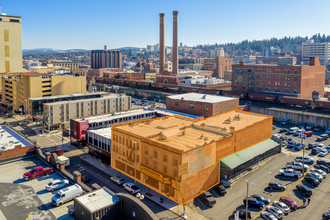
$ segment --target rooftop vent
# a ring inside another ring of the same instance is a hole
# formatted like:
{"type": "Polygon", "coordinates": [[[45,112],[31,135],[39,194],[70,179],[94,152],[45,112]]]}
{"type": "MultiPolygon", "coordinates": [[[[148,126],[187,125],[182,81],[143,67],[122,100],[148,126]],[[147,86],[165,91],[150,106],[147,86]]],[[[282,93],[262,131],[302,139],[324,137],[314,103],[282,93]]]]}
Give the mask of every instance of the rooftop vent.
{"type": "Polygon", "coordinates": [[[202,99],[206,99],[206,95],[204,95],[203,94],[202,99]]]}
{"type": "Polygon", "coordinates": [[[184,97],[181,97],[181,100],[184,100],[184,97]]]}

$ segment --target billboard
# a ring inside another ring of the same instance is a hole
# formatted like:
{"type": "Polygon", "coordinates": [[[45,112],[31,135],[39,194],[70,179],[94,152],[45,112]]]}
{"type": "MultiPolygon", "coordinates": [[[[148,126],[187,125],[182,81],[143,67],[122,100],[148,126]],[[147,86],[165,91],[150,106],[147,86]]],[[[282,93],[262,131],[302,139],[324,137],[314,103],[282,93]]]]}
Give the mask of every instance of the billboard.
{"type": "Polygon", "coordinates": [[[236,82],[239,83],[243,83],[245,74],[235,74],[236,82]]]}

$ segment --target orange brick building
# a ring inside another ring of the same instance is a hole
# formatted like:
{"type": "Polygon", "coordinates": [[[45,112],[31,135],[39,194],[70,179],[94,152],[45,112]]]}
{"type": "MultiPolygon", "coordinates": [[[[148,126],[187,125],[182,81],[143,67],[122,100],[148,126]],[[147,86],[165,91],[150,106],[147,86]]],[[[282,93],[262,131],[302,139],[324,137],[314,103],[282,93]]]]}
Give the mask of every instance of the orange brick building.
{"type": "Polygon", "coordinates": [[[270,138],[272,134],[272,118],[273,117],[235,110],[220,115],[214,116],[204,120],[197,121],[178,116],[173,116],[119,125],[112,127],[111,166],[117,170],[136,179],[138,181],[169,198],[181,204],[185,203],[216,184],[220,181],[220,159],[270,138]]]}

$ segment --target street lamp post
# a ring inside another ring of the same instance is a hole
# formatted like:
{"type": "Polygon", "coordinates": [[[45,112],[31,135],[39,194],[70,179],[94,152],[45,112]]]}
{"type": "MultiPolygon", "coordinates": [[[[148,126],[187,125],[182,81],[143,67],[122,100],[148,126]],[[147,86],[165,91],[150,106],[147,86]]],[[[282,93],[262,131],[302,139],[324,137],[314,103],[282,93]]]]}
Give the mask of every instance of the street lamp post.
{"type": "Polygon", "coordinates": [[[304,177],[305,170],[304,166],[305,164],[304,160],[305,156],[305,147],[303,147],[303,141],[304,129],[302,129],[301,137],[302,135],[301,140],[301,145],[303,148],[303,165],[302,170],[303,174],[302,172],[302,177],[304,177]]]}
{"type": "MultiPolygon", "coordinates": [[[[246,219],[248,219],[248,192],[249,184],[248,180],[245,180],[247,184],[247,188],[246,203],[246,219]]],[[[254,186],[256,184],[252,183],[250,184],[254,186]]]]}

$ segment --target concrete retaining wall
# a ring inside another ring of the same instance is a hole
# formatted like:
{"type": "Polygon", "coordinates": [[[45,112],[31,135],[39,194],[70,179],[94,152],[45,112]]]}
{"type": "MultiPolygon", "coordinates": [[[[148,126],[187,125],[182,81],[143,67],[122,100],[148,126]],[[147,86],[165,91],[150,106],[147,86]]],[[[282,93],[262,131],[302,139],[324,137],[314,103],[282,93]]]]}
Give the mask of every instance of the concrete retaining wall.
{"type": "Polygon", "coordinates": [[[274,119],[274,121],[281,121],[284,119],[291,119],[291,124],[295,124],[298,125],[302,123],[313,124],[311,125],[319,126],[325,129],[326,129],[330,127],[330,111],[329,114],[321,114],[302,111],[297,111],[288,109],[274,108],[267,108],[252,106],[250,106],[250,111],[253,112],[268,115],[272,115],[274,119]]]}

